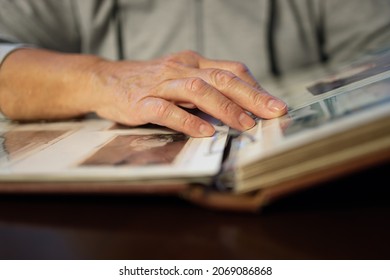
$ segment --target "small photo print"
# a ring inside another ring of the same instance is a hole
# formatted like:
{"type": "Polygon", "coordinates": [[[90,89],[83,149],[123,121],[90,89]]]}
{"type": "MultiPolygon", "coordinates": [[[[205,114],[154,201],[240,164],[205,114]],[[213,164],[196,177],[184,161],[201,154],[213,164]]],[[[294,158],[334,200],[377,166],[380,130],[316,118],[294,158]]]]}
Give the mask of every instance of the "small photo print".
{"type": "Polygon", "coordinates": [[[388,57],[384,57],[383,59],[362,64],[353,66],[348,69],[345,69],[339,73],[330,76],[320,80],[313,84],[307,87],[308,91],[315,95],[319,95],[341,87],[348,85],[352,83],[384,72],[390,70],[390,60],[388,57]]]}
{"type": "Polygon", "coordinates": [[[53,143],[63,135],[69,131],[66,130],[11,130],[0,134],[0,158],[5,158],[9,161],[21,158],[31,153],[36,150],[53,143]]]}
{"type": "Polygon", "coordinates": [[[91,156],[81,163],[80,166],[100,166],[104,165],[113,166],[138,166],[161,165],[172,164],[188,141],[189,137],[183,134],[153,134],[149,135],[118,135],[113,139],[98,150],[91,156]]]}

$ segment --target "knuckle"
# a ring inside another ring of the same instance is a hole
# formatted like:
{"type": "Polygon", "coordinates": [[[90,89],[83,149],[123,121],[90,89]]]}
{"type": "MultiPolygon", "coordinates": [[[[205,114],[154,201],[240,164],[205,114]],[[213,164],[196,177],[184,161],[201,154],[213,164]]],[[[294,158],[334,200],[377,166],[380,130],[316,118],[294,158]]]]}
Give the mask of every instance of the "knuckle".
{"type": "Polygon", "coordinates": [[[182,124],[183,128],[187,128],[187,129],[189,128],[196,127],[196,123],[197,123],[194,117],[190,114],[188,114],[188,115],[182,118],[182,124]]]}
{"type": "Polygon", "coordinates": [[[234,73],[241,74],[246,74],[250,73],[250,71],[248,67],[244,64],[239,62],[232,62],[232,63],[231,67],[234,73]]]}
{"type": "Polygon", "coordinates": [[[152,112],[154,112],[154,119],[152,116],[153,121],[160,121],[169,118],[170,112],[171,114],[170,104],[166,102],[163,102],[163,100],[155,100],[151,109],[152,109],[152,112]]]}
{"type": "MultiPolygon", "coordinates": [[[[160,87],[159,86],[155,86],[150,88],[145,91],[146,92],[146,96],[152,97],[156,97],[159,96],[160,91],[160,87]]],[[[159,84],[162,86],[163,84],[164,83],[159,84]]]]}
{"type": "Polygon", "coordinates": [[[257,107],[260,108],[262,104],[264,104],[270,96],[268,95],[262,94],[255,91],[253,93],[249,95],[251,103],[253,107],[257,107]]]}
{"type": "Polygon", "coordinates": [[[223,101],[219,104],[219,111],[221,114],[226,116],[233,115],[233,112],[236,111],[236,105],[228,99],[227,99],[223,101]]]}
{"type": "Polygon", "coordinates": [[[256,80],[253,86],[257,91],[265,91],[265,90],[256,80]]]}
{"type": "Polygon", "coordinates": [[[162,63],[165,64],[166,68],[169,69],[175,69],[179,67],[184,68],[182,67],[191,66],[197,66],[198,64],[198,60],[199,60],[201,56],[196,52],[191,50],[186,50],[170,55],[169,55],[163,58],[162,63]]]}
{"type": "Polygon", "coordinates": [[[194,57],[198,57],[199,55],[196,51],[190,50],[184,50],[179,53],[186,56],[194,57]]]}
{"type": "Polygon", "coordinates": [[[206,89],[207,85],[207,83],[203,80],[200,78],[190,78],[185,81],[185,88],[190,91],[195,92],[203,91],[206,89]]]}
{"type": "Polygon", "coordinates": [[[164,58],[159,64],[157,67],[157,70],[155,74],[157,79],[162,80],[169,80],[176,77],[180,77],[182,72],[184,71],[183,66],[179,61],[172,57],[167,57],[169,58],[164,58]]]}
{"type": "Polygon", "coordinates": [[[175,57],[170,56],[162,60],[161,65],[161,70],[162,72],[171,71],[172,69],[176,69],[176,68],[180,67],[180,65],[178,61],[177,61],[175,57]]]}
{"type": "Polygon", "coordinates": [[[210,74],[211,77],[217,87],[224,88],[226,88],[230,86],[237,80],[237,76],[235,76],[232,72],[224,70],[218,69],[213,69],[211,73],[210,74]]]}

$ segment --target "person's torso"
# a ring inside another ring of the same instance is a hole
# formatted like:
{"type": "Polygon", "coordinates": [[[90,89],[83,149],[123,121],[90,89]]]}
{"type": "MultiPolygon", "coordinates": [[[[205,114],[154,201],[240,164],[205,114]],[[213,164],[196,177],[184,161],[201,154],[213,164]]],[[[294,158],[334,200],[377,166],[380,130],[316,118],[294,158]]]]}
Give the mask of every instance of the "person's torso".
{"type": "Polygon", "coordinates": [[[365,48],[389,41],[390,0],[325,0],[239,0],[61,0],[37,0],[33,1],[19,0],[0,0],[0,40],[31,43],[42,47],[61,51],[91,53],[110,59],[122,59],[142,60],[151,59],[175,52],[188,49],[194,50],[209,58],[240,61],[246,64],[257,78],[269,73],[270,65],[270,54],[273,54],[278,68],[283,72],[320,61],[324,53],[332,59],[344,60],[365,48]],[[273,11],[270,4],[275,4],[273,11]]]}

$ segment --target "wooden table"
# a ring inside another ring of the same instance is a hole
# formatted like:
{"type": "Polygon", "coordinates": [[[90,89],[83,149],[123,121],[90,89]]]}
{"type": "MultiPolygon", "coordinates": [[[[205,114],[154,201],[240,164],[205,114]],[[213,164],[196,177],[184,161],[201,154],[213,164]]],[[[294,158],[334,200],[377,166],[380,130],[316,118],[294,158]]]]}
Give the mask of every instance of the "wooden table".
{"type": "Polygon", "coordinates": [[[323,184],[314,188],[288,197],[273,204],[256,214],[223,212],[205,209],[175,197],[94,196],[79,195],[75,196],[46,195],[0,195],[0,259],[390,259],[390,192],[388,181],[389,163],[375,168],[323,184]],[[364,180],[372,182],[364,186],[364,180]]]}

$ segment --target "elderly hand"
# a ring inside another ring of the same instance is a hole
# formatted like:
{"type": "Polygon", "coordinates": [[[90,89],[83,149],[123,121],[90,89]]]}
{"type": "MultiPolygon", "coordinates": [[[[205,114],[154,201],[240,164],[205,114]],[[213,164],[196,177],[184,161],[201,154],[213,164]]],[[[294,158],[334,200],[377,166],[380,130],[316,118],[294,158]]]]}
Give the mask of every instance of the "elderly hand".
{"type": "Polygon", "coordinates": [[[48,51],[31,49],[16,51],[5,60],[0,73],[0,103],[2,111],[13,119],[59,118],[68,117],[93,112],[100,116],[125,125],[133,126],[151,123],[168,127],[195,137],[211,136],[214,132],[213,126],[204,120],[190,113],[186,108],[196,108],[220,120],[227,125],[241,131],[251,128],[255,123],[249,113],[264,118],[277,117],[286,113],[287,107],[285,103],[266,92],[255,80],[246,66],[241,63],[207,59],[192,51],[186,51],[149,61],[111,61],[87,55],[67,55],[48,51]],[[16,102],[25,107],[23,112],[17,109],[16,102]],[[26,84],[20,85],[20,78],[26,84]]]}
{"type": "Polygon", "coordinates": [[[96,77],[94,81],[94,92],[98,96],[94,111],[100,116],[128,125],[139,125],[149,123],[159,124],[196,137],[213,135],[214,129],[210,124],[180,107],[191,108],[196,108],[220,120],[231,127],[242,131],[253,127],[255,123],[246,111],[250,112],[259,117],[268,118],[278,117],[286,112],[286,104],[267,93],[255,80],[246,66],[236,62],[209,60],[192,51],[186,51],[148,62],[133,62],[129,61],[113,62],[103,61],[97,66],[96,77]]]}

